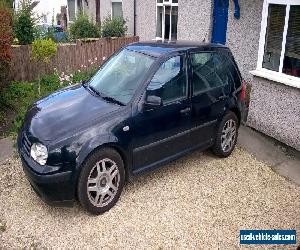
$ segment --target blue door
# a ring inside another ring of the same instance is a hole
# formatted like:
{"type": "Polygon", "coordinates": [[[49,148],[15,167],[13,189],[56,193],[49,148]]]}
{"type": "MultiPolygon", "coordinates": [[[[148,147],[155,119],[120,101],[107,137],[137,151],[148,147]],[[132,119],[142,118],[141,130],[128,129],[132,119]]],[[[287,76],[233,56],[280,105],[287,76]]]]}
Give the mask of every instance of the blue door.
{"type": "Polygon", "coordinates": [[[227,26],[228,20],[228,16],[229,0],[214,0],[213,22],[212,41],[212,43],[217,43],[224,44],[225,46],[226,40],[227,26]]]}

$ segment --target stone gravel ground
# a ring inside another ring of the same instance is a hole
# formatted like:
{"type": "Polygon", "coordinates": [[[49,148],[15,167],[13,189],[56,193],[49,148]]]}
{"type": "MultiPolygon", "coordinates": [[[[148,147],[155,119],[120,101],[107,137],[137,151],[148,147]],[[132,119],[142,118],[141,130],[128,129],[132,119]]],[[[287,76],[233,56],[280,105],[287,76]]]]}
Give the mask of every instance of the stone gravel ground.
{"type": "MultiPolygon", "coordinates": [[[[113,209],[101,216],[92,216],[83,211],[80,206],[76,205],[72,208],[55,208],[45,205],[32,190],[21,169],[20,161],[15,157],[0,166],[0,225],[0,248],[28,248],[32,247],[41,248],[117,248],[160,249],[164,248],[231,249],[240,248],[239,241],[239,229],[298,229],[298,244],[300,239],[300,188],[272,171],[268,166],[256,159],[241,148],[237,148],[228,159],[218,159],[208,152],[196,152],[149,174],[137,178],[131,183],[127,184],[119,202],[113,209]]],[[[285,249],[295,249],[297,246],[285,246],[285,249]]]]}

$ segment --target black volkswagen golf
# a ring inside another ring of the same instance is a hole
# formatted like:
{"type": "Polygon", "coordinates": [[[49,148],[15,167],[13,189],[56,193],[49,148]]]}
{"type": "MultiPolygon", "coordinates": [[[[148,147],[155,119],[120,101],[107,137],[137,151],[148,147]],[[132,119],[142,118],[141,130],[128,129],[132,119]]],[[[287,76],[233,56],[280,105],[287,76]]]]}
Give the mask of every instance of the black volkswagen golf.
{"type": "Polygon", "coordinates": [[[184,155],[195,149],[202,150],[210,148],[218,157],[228,157],[235,147],[244,104],[245,88],[239,70],[229,49],[220,45],[183,42],[157,42],[153,41],[128,45],[112,55],[90,80],[77,85],[60,90],[36,102],[27,112],[24,124],[18,136],[18,148],[25,172],[33,188],[47,203],[56,205],[72,203],[77,198],[85,209],[94,214],[100,214],[110,209],[119,200],[125,181],[136,175],[143,173],[184,155]]]}

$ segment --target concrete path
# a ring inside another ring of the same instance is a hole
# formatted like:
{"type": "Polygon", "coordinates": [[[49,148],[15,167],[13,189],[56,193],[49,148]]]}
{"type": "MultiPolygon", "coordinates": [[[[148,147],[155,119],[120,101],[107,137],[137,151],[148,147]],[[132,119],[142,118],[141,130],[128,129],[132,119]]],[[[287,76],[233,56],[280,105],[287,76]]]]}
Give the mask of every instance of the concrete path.
{"type": "Polygon", "coordinates": [[[14,143],[12,139],[8,138],[5,138],[0,140],[0,164],[2,163],[13,155],[14,149],[13,144],[14,146],[14,143]]]}
{"type": "Polygon", "coordinates": [[[252,154],[259,160],[271,165],[272,169],[279,174],[300,185],[300,152],[294,149],[282,144],[274,139],[269,137],[254,130],[248,127],[242,126],[239,131],[238,144],[252,154]]]}

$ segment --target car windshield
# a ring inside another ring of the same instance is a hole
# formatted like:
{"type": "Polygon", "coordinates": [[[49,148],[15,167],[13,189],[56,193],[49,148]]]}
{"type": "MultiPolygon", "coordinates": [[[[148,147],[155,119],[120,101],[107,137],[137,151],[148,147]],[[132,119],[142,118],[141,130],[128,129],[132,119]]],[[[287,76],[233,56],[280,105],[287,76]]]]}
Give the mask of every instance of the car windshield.
{"type": "Polygon", "coordinates": [[[120,103],[125,104],[129,103],[135,92],[151,66],[155,59],[151,57],[144,54],[132,51],[127,49],[124,49],[117,54],[113,55],[105,65],[101,68],[90,81],[89,86],[99,93],[101,95],[111,98],[111,100],[115,100],[120,103]]]}

